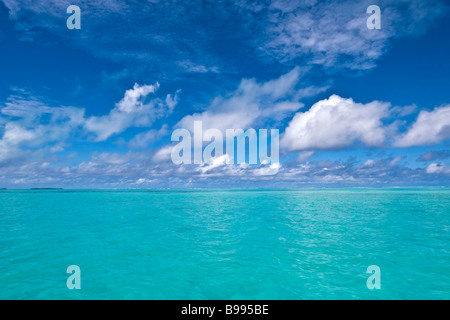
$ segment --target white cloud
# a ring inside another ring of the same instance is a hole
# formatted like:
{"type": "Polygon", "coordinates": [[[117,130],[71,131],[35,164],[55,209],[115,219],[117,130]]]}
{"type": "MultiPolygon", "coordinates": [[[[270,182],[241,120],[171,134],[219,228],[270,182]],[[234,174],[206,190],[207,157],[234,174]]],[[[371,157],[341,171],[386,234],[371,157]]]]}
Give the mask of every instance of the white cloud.
{"type": "MultiPolygon", "coordinates": [[[[74,43],[96,55],[124,63],[128,65],[139,62],[139,68],[148,71],[144,66],[151,65],[152,72],[156,70],[161,75],[168,71],[177,72],[181,69],[187,72],[206,73],[231,69],[221,65],[229,59],[217,56],[217,39],[240,50],[237,59],[275,59],[288,65],[295,63],[323,65],[327,68],[340,69],[345,68],[362,70],[374,67],[376,62],[388,49],[392,40],[401,37],[425,33],[437,18],[445,14],[445,0],[383,0],[380,4],[382,11],[382,30],[367,30],[367,6],[374,4],[373,0],[271,0],[250,0],[216,1],[214,6],[205,6],[202,0],[142,1],[141,5],[133,5],[127,0],[98,0],[94,1],[78,0],[83,15],[90,18],[83,20],[83,27],[91,31],[73,39],[74,43]],[[153,21],[152,28],[140,28],[147,21],[153,21]],[[111,28],[111,24],[126,25],[130,28],[111,28]],[[180,24],[186,32],[180,32],[180,24]],[[150,51],[142,48],[156,48],[150,51]]],[[[59,26],[68,18],[65,10],[71,2],[56,0],[3,0],[23,39],[40,39],[41,30],[47,30],[64,38],[66,29],[59,26]]]]}
{"type": "Polygon", "coordinates": [[[279,171],[281,167],[281,164],[279,163],[275,163],[268,166],[263,166],[259,168],[258,168],[253,171],[254,175],[259,176],[269,176],[276,175],[279,171]]]}
{"type": "Polygon", "coordinates": [[[352,0],[336,1],[326,0],[322,1],[310,0],[274,0],[265,11],[260,8],[249,7],[260,17],[265,15],[265,19],[259,18],[261,27],[264,31],[263,40],[257,39],[262,45],[266,52],[283,62],[287,62],[300,58],[305,59],[310,63],[336,69],[346,68],[363,70],[373,68],[377,61],[387,50],[390,41],[395,38],[424,33],[438,16],[442,16],[445,12],[444,2],[437,0],[424,1],[420,0],[387,0],[380,4],[382,11],[382,28],[378,30],[369,30],[365,24],[369,16],[366,12],[368,6],[374,4],[371,0],[356,1],[352,0]]]}
{"type": "Polygon", "coordinates": [[[445,140],[450,139],[450,104],[437,108],[432,111],[421,111],[416,121],[409,129],[406,133],[397,139],[394,146],[401,147],[405,147],[429,145],[437,144],[442,142],[445,140]]]}
{"type": "Polygon", "coordinates": [[[169,134],[168,126],[165,123],[160,130],[152,130],[145,132],[137,134],[128,144],[130,148],[143,148],[148,147],[150,143],[156,141],[165,136],[169,134]]]}
{"type": "Polygon", "coordinates": [[[144,178],[140,178],[134,183],[138,185],[153,183],[152,182],[155,180],[144,178]]]}
{"type": "Polygon", "coordinates": [[[391,166],[395,166],[396,165],[405,158],[401,156],[397,156],[397,157],[393,159],[390,163],[391,166]]]}
{"type": "Polygon", "coordinates": [[[450,169],[447,165],[440,163],[431,163],[426,169],[426,173],[429,174],[450,174],[450,169]]]}
{"type": "Polygon", "coordinates": [[[337,95],[333,95],[328,99],[322,100],[313,105],[311,109],[305,112],[296,114],[289,124],[281,141],[281,146],[291,151],[312,150],[328,150],[348,147],[357,142],[363,143],[368,146],[381,146],[385,141],[389,129],[382,123],[382,119],[388,117],[390,104],[376,101],[366,104],[356,103],[351,99],[345,99],[337,95]]]}
{"type": "Polygon", "coordinates": [[[200,64],[196,64],[188,60],[184,60],[186,61],[181,61],[177,64],[188,72],[193,73],[217,73],[219,72],[219,68],[215,66],[209,67],[200,64]]]}
{"type": "Polygon", "coordinates": [[[17,158],[26,154],[25,149],[30,148],[37,148],[50,143],[55,143],[60,150],[63,146],[62,142],[75,132],[73,131],[82,124],[84,120],[84,110],[71,107],[50,107],[36,99],[27,99],[24,97],[13,95],[8,98],[3,108],[1,108],[0,113],[4,117],[0,123],[4,122],[0,128],[0,133],[2,133],[0,140],[0,162],[3,161],[17,158]],[[41,120],[45,117],[45,121],[41,120]]]}
{"type": "Polygon", "coordinates": [[[204,130],[215,128],[224,131],[227,129],[246,129],[257,122],[269,118],[273,120],[280,120],[304,106],[297,100],[288,99],[287,96],[295,96],[296,91],[295,88],[301,77],[302,71],[298,66],[290,72],[277,79],[263,83],[259,83],[254,79],[246,79],[242,80],[237,90],[227,97],[217,97],[205,112],[185,116],[176,126],[192,130],[194,121],[202,121],[204,130]]]}
{"type": "Polygon", "coordinates": [[[296,160],[298,161],[296,162],[302,163],[306,161],[313,156],[315,152],[311,151],[303,151],[305,152],[300,152],[296,160]]]}
{"type": "Polygon", "coordinates": [[[85,129],[96,134],[96,141],[103,141],[115,134],[121,133],[130,127],[149,127],[157,119],[171,113],[177,102],[176,93],[174,99],[171,95],[167,95],[165,101],[155,98],[147,102],[146,99],[148,95],[157,91],[159,87],[159,82],[154,85],[145,85],[141,86],[136,83],[132,89],[126,91],[123,99],[116,104],[115,108],[111,110],[109,114],[99,117],[93,116],[87,119],[85,125],[85,129]]]}
{"type": "Polygon", "coordinates": [[[36,134],[37,133],[32,130],[28,130],[21,127],[18,124],[14,123],[8,123],[5,127],[4,133],[1,141],[5,144],[12,145],[18,145],[24,142],[28,142],[32,141],[36,138],[36,134]]]}
{"type": "Polygon", "coordinates": [[[166,162],[170,160],[171,158],[171,152],[173,147],[174,146],[171,145],[163,147],[156,151],[152,159],[155,162],[166,162]]]}
{"type": "Polygon", "coordinates": [[[221,156],[215,157],[211,159],[211,163],[208,164],[204,163],[203,165],[199,166],[197,170],[201,172],[203,174],[207,173],[217,168],[225,166],[234,166],[232,163],[230,158],[228,154],[224,154],[221,156]]]}
{"type": "MultiPolygon", "coordinates": [[[[37,98],[33,97],[26,91],[19,89],[14,89],[15,93],[8,98],[2,108],[0,105],[0,162],[39,155],[43,152],[56,153],[64,150],[67,144],[65,142],[68,138],[75,139],[84,134],[81,128],[85,128],[87,132],[96,132],[96,141],[103,141],[113,134],[121,132],[131,126],[149,126],[156,119],[171,113],[178,101],[177,93],[173,96],[168,94],[164,100],[155,98],[148,102],[144,101],[146,97],[158,89],[159,84],[152,86],[140,86],[136,84],[133,89],[126,91],[123,98],[107,116],[85,118],[85,109],[70,107],[51,107],[37,98]]],[[[163,126],[160,130],[147,132],[137,135],[129,144],[137,147],[148,143],[153,139],[158,139],[167,133],[167,126],[163,126]]]]}

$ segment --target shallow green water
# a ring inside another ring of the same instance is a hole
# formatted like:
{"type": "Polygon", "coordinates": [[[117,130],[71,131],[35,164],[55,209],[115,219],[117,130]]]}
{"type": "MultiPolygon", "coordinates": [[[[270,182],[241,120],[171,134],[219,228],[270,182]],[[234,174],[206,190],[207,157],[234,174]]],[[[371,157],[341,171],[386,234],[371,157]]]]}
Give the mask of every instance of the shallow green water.
{"type": "Polygon", "coordinates": [[[450,299],[450,189],[335,189],[331,190],[264,190],[166,191],[0,191],[0,299],[450,299]],[[81,269],[81,290],[69,290],[66,286],[68,265],[78,265],[81,269]],[[366,268],[377,264],[381,269],[381,290],[368,290],[366,268]]]}

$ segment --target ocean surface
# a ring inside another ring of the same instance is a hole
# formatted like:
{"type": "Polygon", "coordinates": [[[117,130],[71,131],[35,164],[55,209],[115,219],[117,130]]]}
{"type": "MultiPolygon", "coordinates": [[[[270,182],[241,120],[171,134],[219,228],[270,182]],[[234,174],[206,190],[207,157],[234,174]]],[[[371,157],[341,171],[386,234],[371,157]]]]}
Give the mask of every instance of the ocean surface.
{"type": "Polygon", "coordinates": [[[425,188],[421,189],[326,189],[304,190],[168,190],[81,190],[11,190],[0,191],[0,299],[385,299],[450,299],[450,189],[425,188]],[[81,270],[81,290],[69,290],[65,284],[69,275],[66,271],[69,265],[78,265],[81,270]],[[366,283],[368,278],[367,267],[377,265],[381,270],[381,290],[368,290],[366,283]]]}

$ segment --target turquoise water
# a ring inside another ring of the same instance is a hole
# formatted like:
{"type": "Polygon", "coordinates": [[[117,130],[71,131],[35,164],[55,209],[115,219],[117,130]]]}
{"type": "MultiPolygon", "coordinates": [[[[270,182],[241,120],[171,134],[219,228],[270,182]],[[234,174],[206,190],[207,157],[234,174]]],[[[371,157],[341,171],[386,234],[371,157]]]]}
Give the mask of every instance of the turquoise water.
{"type": "Polygon", "coordinates": [[[332,190],[292,190],[140,191],[0,191],[0,299],[450,299],[450,189],[336,189],[332,190]],[[69,290],[66,286],[68,265],[78,265],[81,269],[81,290],[69,290]],[[368,290],[366,268],[377,264],[381,269],[381,290],[368,290]]]}

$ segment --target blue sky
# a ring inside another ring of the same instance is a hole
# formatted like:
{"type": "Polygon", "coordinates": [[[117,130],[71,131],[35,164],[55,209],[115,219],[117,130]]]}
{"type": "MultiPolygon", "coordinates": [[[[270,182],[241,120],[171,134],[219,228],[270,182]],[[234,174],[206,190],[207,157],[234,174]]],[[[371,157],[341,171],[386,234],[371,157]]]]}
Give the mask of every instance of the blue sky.
{"type": "Polygon", "coordinates": [[[0,187],[11,188],[47,187],[82,188],[322,187],[405,186],[448,186],[450,175],[450,40],[449,2],[443,0],[325,1],[306,0],[244,1],[157,1],[80,1],[2,0],[0,6],[0,187]],[[189,128],[193,120],[202,120],[204,127],[221,129],[231,128],[280,129],[280,163],[272,175],[260,175],[269,165],[242,166],[219,163],[212,165],[174,165],[170,159],[171,135],[175,128],[189,128]],[[81,30],[70,30],[66,28],[67,8],[71,4],[81,7],[81,30]],[[366,25],[368,5],[381,7],[381,30],[369,30],[366,25]]]}

